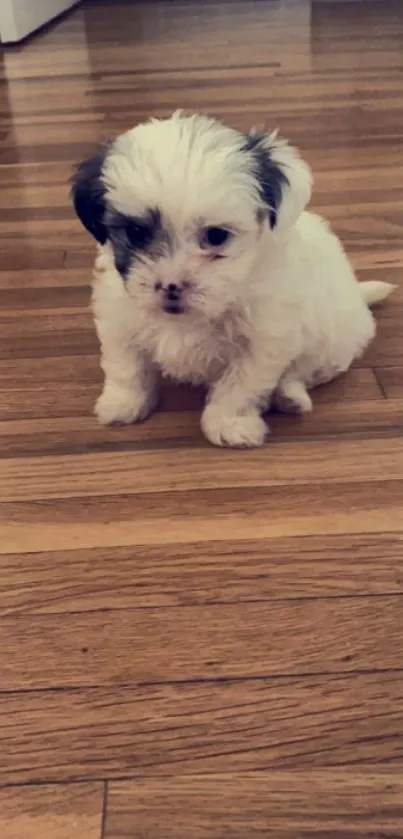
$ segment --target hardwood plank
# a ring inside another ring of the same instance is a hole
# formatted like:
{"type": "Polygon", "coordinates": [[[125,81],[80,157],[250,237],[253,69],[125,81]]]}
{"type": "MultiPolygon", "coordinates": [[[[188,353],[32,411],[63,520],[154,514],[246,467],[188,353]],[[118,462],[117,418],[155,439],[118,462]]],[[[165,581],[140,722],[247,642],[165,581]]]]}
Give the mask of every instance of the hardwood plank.
{"type": "Polygon", "coordinates": [[[365,356],[356,362],[356,366],[351,368],[347,374],[340,376],[328,384],[320,387],[315,388],[312,392],[312,397],[314,404],[314,410],[323,403],[327,402],[336,404],[345,401],[356,401],[378,399],[383,395],[376,377],[365,356]]]}
{"type": "Polygon", "coordinates": [[[322,394],[319,389],[313,394],[314,410],[312,414],[299,417],[286,417],[282,414],[270,414],[268,418],[273,439],[279,439],[283,440],[292,439],[298,440],[304,437],[311,437],[317,439],[327,438],[333,436],[340,439],[346,436],[362,438],[368,436],[374,438],[385,433],[389,438],[400,434],[402,426],[401,421],[403,402],[401,398],[386,400],[373,399],[341,400],[333,399],[330,391],[322,394]]]}
{"type": "MultiPolygon", "coordinates": [[[[184,394],[175,392],[168,395],[176,410],[171,410],[171,402],[167,401],[163,411],[158,411],[146,422],[136,425],[134,433],[132,428],[120,427],[106,428],[98,424],[93,414],[93,399],[101,390],[88,385],[69,390],[62,388],[60,398],[70,393],[70,410],[64,410],[59,400],[51,398],[44,389],[37,393],[37,401],[30,412],[26,406],[25,414],[33,414],[33,418],[0,421],[0,457],[8,458],[30,455],[47,455],[72,454],[144,448],[170,447],[173,442],[186,441],[190,444],[204,445],[200,427],[200,416],[197,401],[198,396],[189,391],[184,394]],[[46,402],[48,414],[43,410],[46,402]]],[[[398,400],[397,413],[400,419],[400,410],[402,406],[398,400]]],[[[391,422],[390,414],[384,418],[386,423],[391,422]]]]}
{"type": "Polygon", "coordinates": [[[376,372],[377,377],[387,397],[392,399],[396,396],[400,396],[403,392],[403,366],[395,366],[391,367],[377,367],[376,372]]]}
{"type": "MultiPolygon", "coordinates": [[[[99,347],[93,354],[80,354],[78,359],[70,356],[56,355],[39,358],[28,356],[0,359],[0,380],[3,387],[15,388],[28,385],[33,378],[40,383],[102,382],[99,347]]],[[[328,385],[316,388],[313,394],[316,404],[325,401],[366,400],[379,399],[382,394],[372,369],[358,367],[351,370],[328,385]]],[[[78,316],[85,329],[87,322],[85,307],[74,306],[74,302],[78,302],[79,295],[87,294],[86,289],[76,288],[70,290],[53,288],[42,295],[38,289],[16,290],[15,296],[17,305],[15,309],[7,313],[7,319],[11,319],[19,325],[19,308],[24,306],[26,290],[30,292],[32,301],[51,300],[53,305],[47,311],[55,309],[53,321],[46,315],[38,311],[39,305],[32,306],[30,318],[25,319],[29,326],[38,313],[57,330],[59,311],[66,304],[72,309],[67,318],[70,322],[78,316]]],[[[13,296],[8,289],[5,296],[9,304],[13,296]]],[[[185,387],[176,385],[177,390],[183,391],[185,387]]],[[[24,325],[21,331],[26,335],[27,329],[24,325]]]]}
{"type": "Polygon", "coordinates": [[[357,271],[368,270],[375,268],[380,269],[385,271],[385,279],[387,275],[388,268],[398,269],[403,267],[403,250],[398,247],[394,247],[386,246],[378,249],[364,248],[359,249],[354,247],[353,243],[351,243],[349,253],[352,263],[357,271]]]}
{"type": "MultiPolygon", "coordinates": [[[[0,421],[0,457],[5,458],[32,456],[77,454],[121,450],[129,451],[141,448],[156,448],[187,445],[207,446],[200,429],[200,413],[204,396],[201,392],[167,387],[160,410],[145,422],[133,428],[107,428],[100,426],[92,415],[92,397],[96,393],[87,385],[85,391],[81,386],[72,390],[62,388],[58,398],[51,399],[45,388],[36,391],[34,403],[24,403],[21,390],[18,404],[22,409],[14,412],[16,417],[27,413],[31,418],[0,421]],[[62,403],[60,399],[68,394],[70,399],[62,403]]],[[[345,401],[341,402],[324,401],[316,404],[314,413],[297,418],[273,413],[269,416],[272,440],[300,440],[307,438],[326,441],[329,437],[358,439],[382,436],[394,437],[402,435],[403,398],[390,400],[362,400],[358,402],[345,401]]],[[[16,404],[7,401],[7,406],[16,404]]]]}
{"type": "Polygon", "coordinates": [[[88,245],[84,248],[78,248],[76,244],[75,246],[70,245],[66,251],[65,258],[63,265],[67,271],[79,269],[85,269],[90,277],[94,261],[94,252],[90,245],[88,245]]]}
{"type": "Polygon", "coordinates": [[[30,615],[15,621],[11,617],[0,619],[1,638],[8,655],[2,666],[2,677],[9,690],[27,690],[50,687],[79,687],[103,684],[143,683],[221,678],[232,678],[360,671],[403,670],[403,630],[399,596],[385,596],[272,602],[269,611],[266,604],[258,602],[181,607],[75,613],[52,614],[30,615]]]}
{"type": "Polygon", "coordinates": [[[401,365],[401,353],[400,348],[403,337],[402,325],[403,309],[403,285],[395,294],[394,306],[388,310],[384,309],[379,313],[378,320],[378,330],[376,343],[371,346],[366,354],[365,359],[366,362],[378,368],[401,365]]]}
{"type": "Polygon", "coordinates": [[[202,459],[199,448],[187,448],[178,458],[175,450],[165,449],[157,452],[144,450],[104,452],[100,453],[11,459],[5,460],[2,466],[4,485],[0,490],[0,500],[5,502],[43,500],[133,494],[139,495],[171,492],[178,493],[201,490],[214,490],[230,488],[276,487],[317,483],[343,483],[363,481],[377,481],[380,476],[386,475],[388,481],[403,481],[403,452],[400,438],[381,438],[377,439],[311,441],[295,442],[271,443],[262,449],[241,453],[235,450],[224,451],[205,445],[202,459]],[[105,482],[98,481],[100,471],[105,482]]]}
{"type": "Polygon", "coordinates": [[[77,328],[73,328],[76,316],[69,316],[65,317],[64,329],[57,330],[57,322],[52,323],[44,317],[40,321],[36,321],[35,316],[27,317],[22,329],[11,320],[7,329],[8,335],[0,336],[0,353],[4,360],[21,357],[51,357],[59,355],[70,356],[79,358],[81,351],[84,355],[96,353],[99,349],[98,341],[90,321],[90,315],[77,316],[78,323],[77,328]],[[88,328],[82,328],[81,324],[86,320],[88,324],[88,328]]]}
{"type": "Polygon", "coordinates": [[[138,545],[151,545],[164,547],[169,544],[194,544],[207,539],[223,542],[236,539],[273,538],[287,536],[315,536],[329,534],[388,534],[402,531],[402,481],[389,481],[386,477],[375,482],[354,482],[278,487],[241,489],[230,488],[207,491],[155,493],[71,498],[9,503],[0,506],[1,539],[0,554],[138,545]]]}
{"type": "MultiPolygon", "coordinates": [[[[57,289],[61,289],[66,290],[74,288],[82,289],[86,288],[89,292],[91,277],[91,270],[81,269],[68,269],[62,268],[58,269],[46,268],[27,268],[23,271],[18,269],[0,270],[0,289],[4,291],[21,293],[22,296],[30,292],[36,293],[32,290],[52,289],[52,294],[58,294],[57,289]]],[[[1,298],[5,301],[9,298],[4,293],[1,298]]],[[[40,290],[37,295],[40,297],[40,290]]]]}
{"type": "MultiPolygon", "coordinates": [[[[343,208],[351,215],[359,209],[360,214],[385,216],[393,210],[402,213],[401,191],[397,184],[403,177],[403,168],[397,161],[395,167],[382,166],[376,167],[375,159],[370,167],[337,169],[337,173],[331,170],[317,170],[316,161],[311,159],[316,172],[313,206],[325,215],[334,208],[343,208]],[[387,189],[388,200],[384,197],[387,189]],[[372,181],[369,189],[368,179],[372,181]],[[333,198],[330,202],[329,192],[333,198]],[[345,206],[346,199],[350,203],[345,206]]],[[[27,165],[22,172],[14,167],[0,169],[0,209],[7,209],[9,221],[18,217],[18,213],[26,213],[29,218],[42,218],[53,212],[55,217],[72,218],[72,212],[66,201],[65,187],[60,181],[69,179],[72,166],[67,164],[27,165]]],[[[306,78],[301,86],[296,86],[290,105],[293,110],[299,107],[306,109],[305,93],[315,89],[306,78]]],[[[290,81],[277,78],[276,85],[278,92],[276,99],[276,112],[295,87],[290,81]]],[[[13,116],[14,125],[23,119],[36,126],[30,130],[38,137],[38,125],[46,119],[28,112],[29,116],[21,117],[13,116]]],[[[79,117],[76,113],[55,113],[54,119],[60,124],[79,117]]],[[[125,81],[120,74],[115,80],[114,101],[125,81]]],[[[239,86],[239,76],[245,72],[241,70],[233,74],[232,84],[239,86]]],[[[264,86],[272,79],[272,74],[267,79],[264,72],[258,71],[264,86]]],[[[128,96],[128,105],[133,94],[133,80],[130,76],[130,90],[128,96]]],[[[153,88],[145,84],[143,76],[142,87],[150,94],[153,88]]],[[[368,79],[367,84],[372,90],[371,95],[373,101],[374,95],[373,81],[368,79]]],[[[198,74],[193,86],[205,83],[198,74]]],[[[324,100],[328,94],[327,86],[322,83],[324,100]]],[[[348,95],[353,94],[354,83],[350,81],[348,95]]],[[[180,77],[175,89],[180,89],[184,83],[180,77]]],[[[88,101],[86,97],[83,101],[83,107],[88,107],[88,101]]],[[[340,106],[345,108],[345,99],[340,99],[340,106]]],[[[158,78],[153,87],[161,85],[158,78]]],[[[399,80],[395,80],[393,86],[398,87],[399,80]]],[[[256,86],[257,81],[249,76],[256,86]]],[[[396,98],[400,93],[396,88],[396,98]]],[[[28,111],[24,105],[24,114],[28,111]]],[[[213,90],[217,83],[215,78],[213,90]]],[[[59,91],[55,96],[60,98],[59,91]]],[[[72,86],[68,88],[73,93],[72,86]]]]}
{"type": "MultiPolygon", "coordinates": [[[[50,160],[41,164],[25,165],[17,164],[13,166],[2,166],[0,162],[0,185],[1,191],[10,187],[20,196],[23,188],[25,193],[25,187],[32,185],[39,187],[50,185],[54,185],[59,190],[66,184],[70,175],[71,167],[69,162],[60,162],[50,160]]],[[[13,82],[13,105],[17,103],[17,82],[13,82]]],[[[26,92],[26,80],[21,83],[26,92]]],[[[26,96],[27,101],[30,97],[29,91],[26,96]]],[[[39,93],[41,89],[38,84],[39,93]]]]}
{"type": "Polygon", "coordinates": [[[76,839],[77,835],[81,835],[87,839],[100,839],[101,833],[103,798],[103,784],[75,784],[68,786],[60,786],[0,789],[0,804],[2,831],[2,839],[60,839],[76,839]]]}
{"type": "Polygon", "coordinates": [[[59,551],[37,553],[0,555],[0,598],[2,614],[79,612],[92,610],[155,607],[270,600],[386,594],[402,594],[403,576],[400,567],[403,545],[403,534],[377,535],[349,535],[302,538],[252,539],[248,541],[203,542],[192,545],[167,545],[163,553],[159,547],[128,547],[108,549],[59,551]],[[117,580],[125,580],[124,588],[117,584],[117,580]]]}
{"type": "Polygon", "coordinates": [[[352,773],[339,770],[311,771],[308,778],[304,772],[255,773],[251,775],[214,775],[210,777],[197,776],[164,780],[112,783],[109,791],[106,839],[132,839],[133,825],[140,825],[140,836],[163,836],[167,839],[186,839],[190,835],[196,839],[212,839],[230,834],[235,839],[242,839],[247,835],[262,839],[273,837],[284,839],[336,839],[400,837],[403,818],[403,783],[393,773],[372,771],[352,773]]]}
{"type": "MultiPolygon", "coordinates": [[[[101,385],[78,383],[73,377],[70,384],[61,383],[52,387],[46,381],[42,383],[31,379],[25,386],[9,387],[0,388],[0,421],[23,420],[41,418],[47,418],[48,424],[51,428],[53,418],[69,416],[80,417],[92,417],[95,401],[101,391],[101,385]]],[[[23,347],[23,352],[32,352],[34,357],[53,352],[53,341],[42,337],[37,342],[30,344],[28,339],[24,337],[22,341],[23,347]]],[[[61,354],[67,351],[73,336],[69,335],[65,340],[61,339],[58,345],[58,349],[61,354]]],[[[73,349],[71,357],[73,364],[79,369],[79,357],[73,349]]],[[[87,349],[94,349],[94,343],[91,335],[88,340],[87,349]]],[[[81,333],[76,332],[77,340],[81,340],[81,333]]],[[[91,424],[96,425],[95,416],[91,424]]]]}
{"type": "Polygon", "coordinates": [[[403,673],[383,672],[379,673],[310,675],[269,679],[227,680],[209,680],[205,682],[140,686],[136,683],[108,687],[0,693],[0,723],[2,738],[0,757],[0,783],[56,782],[87,779],[133,777],[150,781],[157,776],[179,777],[197,771],[204,775],[219,772],[254,772],[261,770],[271,773],[281,769],[304,769],[306,779],[315,768],[340,767],[353,775],[362,765],[377,771],[387,768],[401,779],[403,766],[403,673]]]}
{"type": "MultiPolygon", "coordinates": [[[[44,335],[55,343],[56,335],[58,339],[63,333],[67,336],[71,332],[85,335],[87,331],[95,334],[90,312],[87,308],[68,311],[55,309],[39,311],[35,308],[22,311],[15,311],[13,316],[9,312],[4,316],[0,316],[0,324],[2,331],[2,340],[12,346],[12,340],[16,335],[21,339],[44,335]]],[[[76,352],[79,354],[79,347],[76,352]]]]}
{"type": "Polygon", "coordinates": [[[50,289],[46,288],[30,287],[0,289],[0,305],[3,313],[7,312],[7,318],[17,320],[21,311],[35,311],[35,316],[49,313],[54,309],[58,312],[62,311],[74,316],[77,312],[85,312],[88,308],[90,297],[90,288],[73,285],[59,288],[54,286],[50,289]]]}
{"type": "MultiPolygon", "coordinates": [[[[84,335],[76,330],[59,336],[56,345],[53,338],[40,333],[29,337],[26,332],[14,338],[11,346],[8,340],[4,360],[0,364],[0,422],[59,417],[92,416],[94,404],[101,390],[102,382],[96,337],[89,331],[84,335]],[[83,355],[79,354],[78,340],[82,343],[83,355]],[[31,353],[29,358],[18,356],[27,352],[31,353]],[[85,348],[93,354],[84,355],[85,348]],[[32,394],[33,398],[27,399],[27,394],[32,394]]],[[[338,407],[342,417],[350,416],[349,422],[354,424],[354,411],[356,416],[362,413],[367,401],[383,398],[382,392],[372,369],[351,369],[348,375],[325,387],[317,388],[313,395],[315,410],[313,417],[294,418],[292,424],[296,428],[305,426],[314,419],[321,406],[326,404],[338,407]]],[[[151,423],[156,424],[162,421],[157,418],[160,412],[196,410],[200,412],[205,400],[205,392],[201,389],[164,383],[161,389],[157,414],[147,420],[143,427],[139,425],[126,430],[124,437],[128,442],[142,439],[151,423]]],[[[280,420],[271,418],[270,422],[276,423],[276,428],[287,425],[287,418],[283,415],[280,420]]],[[[109,429],[106,439],[113,443],[116,429],[109,429]]],[[[93,434],[99,433],[99,427],[94,417],[92,421],[93,434]]],[[[185,418],[178,417],[179,424],[186,430],[185,418]]],[[[368,407],[368,415],[377,407],[373,404],[368,407]]]]}
{"type": "MultiPolygon", "coordinates": [[[[314,117],[318,127],[328,134],[333,128],[339,136],[348,133],[348,126],[337,124],[337,116],[346,109],[349,97],[353,96],[352,83],[340,81],[329,104],[327,85],[313,84],[311,79],[304,78],[304,84],[298,85],[275,74],[275,68],[269,66],[253,72],[238,67],[232,78],[221,72],[210,78],[204,73],[193,74],[193,86],[185,87],[183,83],[183,72],[176,80],[164,77],[164,86],[158,76],[149,81],[143,77],[139,83],[131,77],[131,86],[119,86],[119,78],[106,82],[89,94],[83,84],[70,82],[68,88],[70,95],[75,97],[74,113],[82,117],[74,120],[74,142],[80,145],[94,143],[104,138],[107,133],[104,114],[112,111],[114,115],[130,115],[134,124],[146,110],[151,95],[156,111],[174,110],[180,91],[182,107],[199,112],[209,111],[223,116],[230,112],[244,113],[248,116],[251,111],[263,113],[264,109],[271,120],[275,114],[282,123],[292,123],[295,131],[296,118],[302,114],[314,117]],[[267,88],[276,78],[276,84],[269,102],[267,98],[267,88]],[[252,83],[255,89],[253,102],[247,97],[252,83]]],[[[31,120],[17,118],[19,138],[24,149],[29,149],[29,158],[24,156],[24,160],[33,160],[33,165],[46,160],[40,152],[40,143],[37,128],[38,120],[42,127],[40,134],[46,144],[61,147],[65,143],[66,109],[60,109],[60,82],[58,91],[51,87],[45,103],[39,98],[36,103],[16,87],[15,102],[17,117],[21,114],[39,118],[31,120]]],[[[381,102],[384,109],[383,131],[400,129],[402,119],[399,95],[399,77],[385,80],[378,90],[371,89],[371,79],[358,82],[363,111],[355,117],[363,133],[367,133],[381,102]]],[[[12,133],[4,142],[4,162],[15,163],[15,141],[12,133]]],[[[308,123],[304,129],[305,144],[314,141],[314,132],[308,123]]],[[[373,125],[375,136],[380,132],[377,126],[373,125]]],[[[39,85],[33,85],[32,97],[39,85]]]]}
{"type": "Polygon", "coordinates": [[[44,247],[42,248],[30,246],[24,243],[24,247],[20,245],[10,246],[1,245],[0,250],[0,262],[2,270],[23,271],[27,268],[30,269],[47,269],[52,268],[57,269],[61,269],[65,262],[65,250],[59,247],[49,248],[44,247]]]}

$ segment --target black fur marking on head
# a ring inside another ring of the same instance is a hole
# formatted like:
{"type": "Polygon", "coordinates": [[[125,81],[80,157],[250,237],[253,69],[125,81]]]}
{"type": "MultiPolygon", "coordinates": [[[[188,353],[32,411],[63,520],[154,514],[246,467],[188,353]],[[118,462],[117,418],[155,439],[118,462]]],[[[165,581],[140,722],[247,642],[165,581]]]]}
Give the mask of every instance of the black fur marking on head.
{"type": "Polygon", "coordinates": [[[101,245],[107,241],[107,230],[104,223],[105,205],[105,187],[102,181],[102,174],[104,166],[111,144],[109,143],[100,148],[94,156],[83,162],[78,166],[72,180],[72,187],[71,192],[76,213],[82,224],[87,230],[101,245]]]}
{"type": "Polygon", "coordinates": [[[165,254],[170,245],[169,234],[162,228],[160,212],[155,209],[146,211],[139,219],[125,215],[115,210],[107,196],[107,189],[102,178],[105,167],[105,162],[112,144],[104,144],[95,155],[78,166],[72,180],[72,197],[77,216],[90,234],[102,245],[109,241],[112,247],[116,267],[122,278],[126,278],[134,258],[141,258],[142,253],[154,260],[165,254]]]}
{"type": "Polygon", "coordinates": [[[131,265],[134,259],[140,259],[143,255],[154,261],[165,254],[170,244],[169,236],[162,226],[160,212],[156,209],[149,210],[140,217],[136,218],[122,214],[108,206],[105,215],[105,222],[107,237],[111,244],[113,249],[116,268],[124,279],[126,279],[131,265]]]}
{"type": "Polygon", "coordinates": [[[271,158],[265,135],[257,132],[247,135],[245,144],[242,148],[243,151],[247,151],[252,153],[255,164],[255,173],[259,186],[260,194],[264,202],[268,206],[270,228],[272,229],[276,226],[278,210],[281,204],[283,189],[289,183],[287,177],[281,169],[271,158]]]}

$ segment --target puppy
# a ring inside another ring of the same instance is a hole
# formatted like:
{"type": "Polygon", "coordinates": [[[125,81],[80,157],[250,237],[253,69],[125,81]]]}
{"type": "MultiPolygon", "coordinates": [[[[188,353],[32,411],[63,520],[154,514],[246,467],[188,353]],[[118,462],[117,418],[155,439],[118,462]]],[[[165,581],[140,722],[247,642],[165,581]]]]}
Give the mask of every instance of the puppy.
{"type": "Polygon", "coordinates": [[[104,387],[95,409],[101,424],[130,423],[145,419],[157,405],[159,376],[208,385],[208,396],[200,424],[208,441],[219,446],[254,447],[263,444],[268,429],[261,413],[274,401],[281,409],[304,413],[312,408],[309,390],[345,372],[373,338],[376,328],[368,306],[387,297],[393,288],[389,283],[374,282],[358,283],[340,242],[321,218],[304,210],[311,196],[312,174],[297,152],[275,134],[244,134],[203,116],[175,114],[168,120],[152,120],[125,133],[78,167],[71,192],[78,217],[98,243],[93,292],[93,310],[102,352],[104,387]]]}

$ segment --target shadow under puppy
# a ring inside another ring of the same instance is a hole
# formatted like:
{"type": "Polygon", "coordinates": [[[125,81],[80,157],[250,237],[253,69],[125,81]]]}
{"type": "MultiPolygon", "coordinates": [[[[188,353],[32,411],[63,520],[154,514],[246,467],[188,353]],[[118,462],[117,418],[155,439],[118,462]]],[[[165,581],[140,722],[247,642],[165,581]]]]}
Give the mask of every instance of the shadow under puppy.
{"type": "Polygon", "coordinates": [[[339,240],[320,217],[303,211],[311,196],[311,172],[297,152],[275,134],[243,134],[204,116],[185,116],[177,112],[168,120],[152,120],[123,134],[77,168],[72,189],[75,208],[82,223],[98,242],[93,291],[93,310],[102,352],[102,366],[105,376],[104,389],[95,407],[100,423],[130,423],[144,419],[157,405],[159,377],[166,374],[177,380],[208,385],[208,396],[201,420],[203,432],[213,444],[240,447],[260,446],[268,430],[262,414],[272,400],[285,410],[304,412],[313,408],[308,391],[346,371],[373,338],[376,327],[368,306],[387,297],[393,286],[379,282],[358,283],[339,240]]]}

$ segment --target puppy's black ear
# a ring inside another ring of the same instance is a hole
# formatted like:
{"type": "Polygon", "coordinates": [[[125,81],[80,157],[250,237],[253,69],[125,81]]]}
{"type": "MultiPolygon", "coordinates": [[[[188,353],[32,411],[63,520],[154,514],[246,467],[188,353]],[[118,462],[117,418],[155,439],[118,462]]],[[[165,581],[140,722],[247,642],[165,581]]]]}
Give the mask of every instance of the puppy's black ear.
{"type": "Polygon", "coordinates": [[[268,212],[268,218],[271,229],[278,227],[284,229],[293,225],[308,202],[311,194],[312,175],[309,168],[300,157],[297,151],[282,140],[278,138],[276,133],[269,135],[253,131],[247,137],[243,149],[251,154],[254,173],[258,184],[261,199],[268,212]]]}
{"type": "Polygon", "coordinates": [[[257,179],[261,198],[268,209],[268,216],[271,230],[276,226],[277,218],[277,214],[281,203],[283,188],[288,183],[286,175],[281,169],[272,159],[266,135],[259,132],[251,132],[246,138],[244,149],[252,154],[254,165],[254,172],[257,179]]]}
{"type": "Polygon", "coordinates": [[[71,193],[76,214],[86,229],[101,245],[107,241],[107,229],[104,223],[105,203],[105,187],[102,181],[102,173],[109,146],[105,145],[92,157],[78,165],[72,180],[72,186],[71,193]]]}

